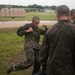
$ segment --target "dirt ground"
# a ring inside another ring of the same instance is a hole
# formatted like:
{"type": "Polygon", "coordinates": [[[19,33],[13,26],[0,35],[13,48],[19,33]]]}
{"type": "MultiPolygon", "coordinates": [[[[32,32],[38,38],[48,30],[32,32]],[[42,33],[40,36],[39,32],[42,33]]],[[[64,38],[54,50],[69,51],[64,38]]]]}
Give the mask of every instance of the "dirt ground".
{"type": "MultiPolygon", "coordinates": [[[[8,61],[7,64],[8,66],[12,64],[18,64],[22,62],[26,61],[26,54],[24,50],[22,53],[16,56],[14,56],[11,58],[12,59],[8,61]]],[[[25,71],[27,75],[31,75],[33,70],[33,65],[27,69],[23,70],[25,71]]]]}
{"type": "MultiPolygon", "coordinates": [[[[15,27],[19,27],[26,24],[27,23],[31,23],[31,21],[0,21],[0,28],[6,28],[15,27]]],[[[40,21],[40,24],[38,25],[53,25],[58,21],[40,21]]]]}

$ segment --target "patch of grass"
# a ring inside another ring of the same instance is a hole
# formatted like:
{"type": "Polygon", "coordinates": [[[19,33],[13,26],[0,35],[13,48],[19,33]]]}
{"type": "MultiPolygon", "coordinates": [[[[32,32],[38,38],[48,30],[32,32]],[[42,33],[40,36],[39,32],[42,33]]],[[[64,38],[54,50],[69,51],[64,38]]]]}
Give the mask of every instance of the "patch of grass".
{"type": "Polygon", "coordinates": [[[42,12],[27,12],[25,17],[22,18],[20,17],[21,18],[17,17],[19,18],[16,17],[13,19],[10,17],[0,17],[0,21],[12,20],[32,20],[32,17],[36,15],[40,17],[41,20],[57,20],[56,17],[56,13],[52,13],[42,12]]]}
{"type": "MultiPolygon", "coordinates": [[[[9,55],[9,53],[12,53],[13,50],[13,54],[15,54],[15,52],[14,51],[17,51],[17,54],[19,50],[19,47],[21,49],[22,48],[22,45],[21,44],[23,44],[23,38],[19,38],[19,36],[17,36],[16,31],[17,31],[17,28],[12,29],[11,27],[10,29],[0,29],[0,57],[1,55],[3,56],[3,55],[9,55]],[[8,52],[10,52],[8,53],[8,52]],[[5,53],[4,53],[5,52],[5,53]]],[[[12,54],[10,54],[11,56],[12,54]]]]}
{"type": "MultiPolygon", "coordinates": [[[[16,33],[17,32],[17,28],[13,28],[7,29],[3,28],[5,29],[0,29],[0,67],[1,65],[0,70],[0,75],[6,75],[6,71],[7,63],[10,59],[11,60],[12,57],[15,56],[19,55],[23,50],[23,44],[24,40],[23,37],[19,37],[16,33]]],[[[12,75],[14,75],[13,73],[12,75]]]]}

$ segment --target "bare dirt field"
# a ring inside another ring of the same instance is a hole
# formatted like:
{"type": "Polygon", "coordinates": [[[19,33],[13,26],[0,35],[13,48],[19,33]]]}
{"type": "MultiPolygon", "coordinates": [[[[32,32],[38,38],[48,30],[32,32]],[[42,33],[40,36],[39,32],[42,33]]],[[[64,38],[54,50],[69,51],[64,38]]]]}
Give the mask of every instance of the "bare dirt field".
{"type": "MultiPolygon", "coordinates": [[[[31,21],[0,21],[0,28],[6,28],[15,27],[19,27],[26,24],[27,23],[31,23],[31,21]]],[[[53,25],[58,21],[40,21],[40,24],[38,25],[53,25]]]]}

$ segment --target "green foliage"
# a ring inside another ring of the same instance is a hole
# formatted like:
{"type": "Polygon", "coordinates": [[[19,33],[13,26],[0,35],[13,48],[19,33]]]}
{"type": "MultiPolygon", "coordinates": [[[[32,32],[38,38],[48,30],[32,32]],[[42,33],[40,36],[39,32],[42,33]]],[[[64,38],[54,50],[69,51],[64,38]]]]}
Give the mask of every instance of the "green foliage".
{"type": "Polygon", "coordinates": [[[26,7],[31,8],[41,8],[39,9],[44,8],[40,5],[34,4],[33,5],[29,5],[26,7]]]}
{"type": "Polygon", "coordinates": [[[20,51],[21,48],[22,50],[22,45],[20,44],[23,44],[23,39],[21,37],[20,39],[18,35],[17,37],[16,30],[16,28],[12,29],[13,28],[9,29],[0,29],[0,57],[3,57],[1,58],[0,59],[1,61],[1,59],[5,60],[8,58],[5,58],[6,56],[11,57],[13,55],[15,55],[19,53],[20,51]],[[21,42],[20,43],[20,41],[21,41],[21,42]],[[16,52],[15,53],[15,51],[16,51],[16,52]]]}
{"type": "Polygon", "coordinates": [[[52,10],[56,10],[57,8],[58,7],[54,5],[50,7],[52,10]]]}
{"type": "MultiPolygon", "coordinates": [[[[16,34],[17,28],[13,28],[7,29],[3,28],[5,29],[0,29],[0,67],[1,65],[0,70],[0,75],[7,75],[5,74],[6,72],[7,62],[14,56],[18,55],[19,54],[23,51],[23,41],[24,43],[23,37],[20,37],[16,34]]],[[[14,75],[13,73],[12,75],[14,75]]]]}
{"type": "MultiPolygon", "coordinates": [[[[54,10],[58,7],[54,5],[52,6],[45,6],[34,4],[32,5],[25,6],[19,5],[12,5],[13,8],[37,8],[41,9],[42,7],[44,9],[45,8],[49,9],[50,8],[54,10]]],[[[0,5],[0,9],[1,8],[5,7],[5,5],[0,5]]]]}

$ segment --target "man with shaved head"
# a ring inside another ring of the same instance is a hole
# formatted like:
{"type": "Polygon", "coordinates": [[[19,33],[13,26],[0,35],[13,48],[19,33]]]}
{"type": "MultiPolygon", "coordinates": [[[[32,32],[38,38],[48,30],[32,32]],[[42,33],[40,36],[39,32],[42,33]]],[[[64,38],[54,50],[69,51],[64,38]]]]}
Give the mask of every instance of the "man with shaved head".
{"type": "Polygon", "coordinates": [[[39,45],[40,35],[40,34],[44,35],[47,29],[47,25],[43,25],[45,29],[46,30],[43,30],[39,28],[38,27],[38,26],[40,22],[40,18],[38,16],[34,16],[32,19],[32,23],[28,24],[25,25],[20,27],[17,32],[17,33],[19,36],[23,36],[24,34],[25,38],[25,43],[24,48],[26,53],[27,61],[25,61],[19,64],[13,64],[13,65],[8,67],[7,72],[7,74],[9,74],[13,71],[25,70],[26,69],[34,64],[33,73],[31,74],[36,75],[35,73],[37,73],[39,69],[39,65],[38,60],[39,51],[41,50],[41,46],[39,45]]]}
{"type": "Polygon", "coordinates": [[[45,72],[44,74],[43,74],[41,75],[45,75],[45,74],[46,73],[46,74],[47,75],[75,75],[75,24],[73,24],[68,21],[69,17],[70,11],[68,7],[69,6],[63,5],[59,6],[58,6],[56,15],[57,15],[58,22],[51,28],[47,30],[46,35],[45,33],[44,39],[42,45],[42,49],[40,53],[40,59],[39,57],[40,66],[42,66],[42,72],[45,72]]]}
{"type": "Polygon", "coordinates": [[[73,9],[70,11],[70,15],[69,19],[71,23],[75,24],[75,9],[73,9]]]}

